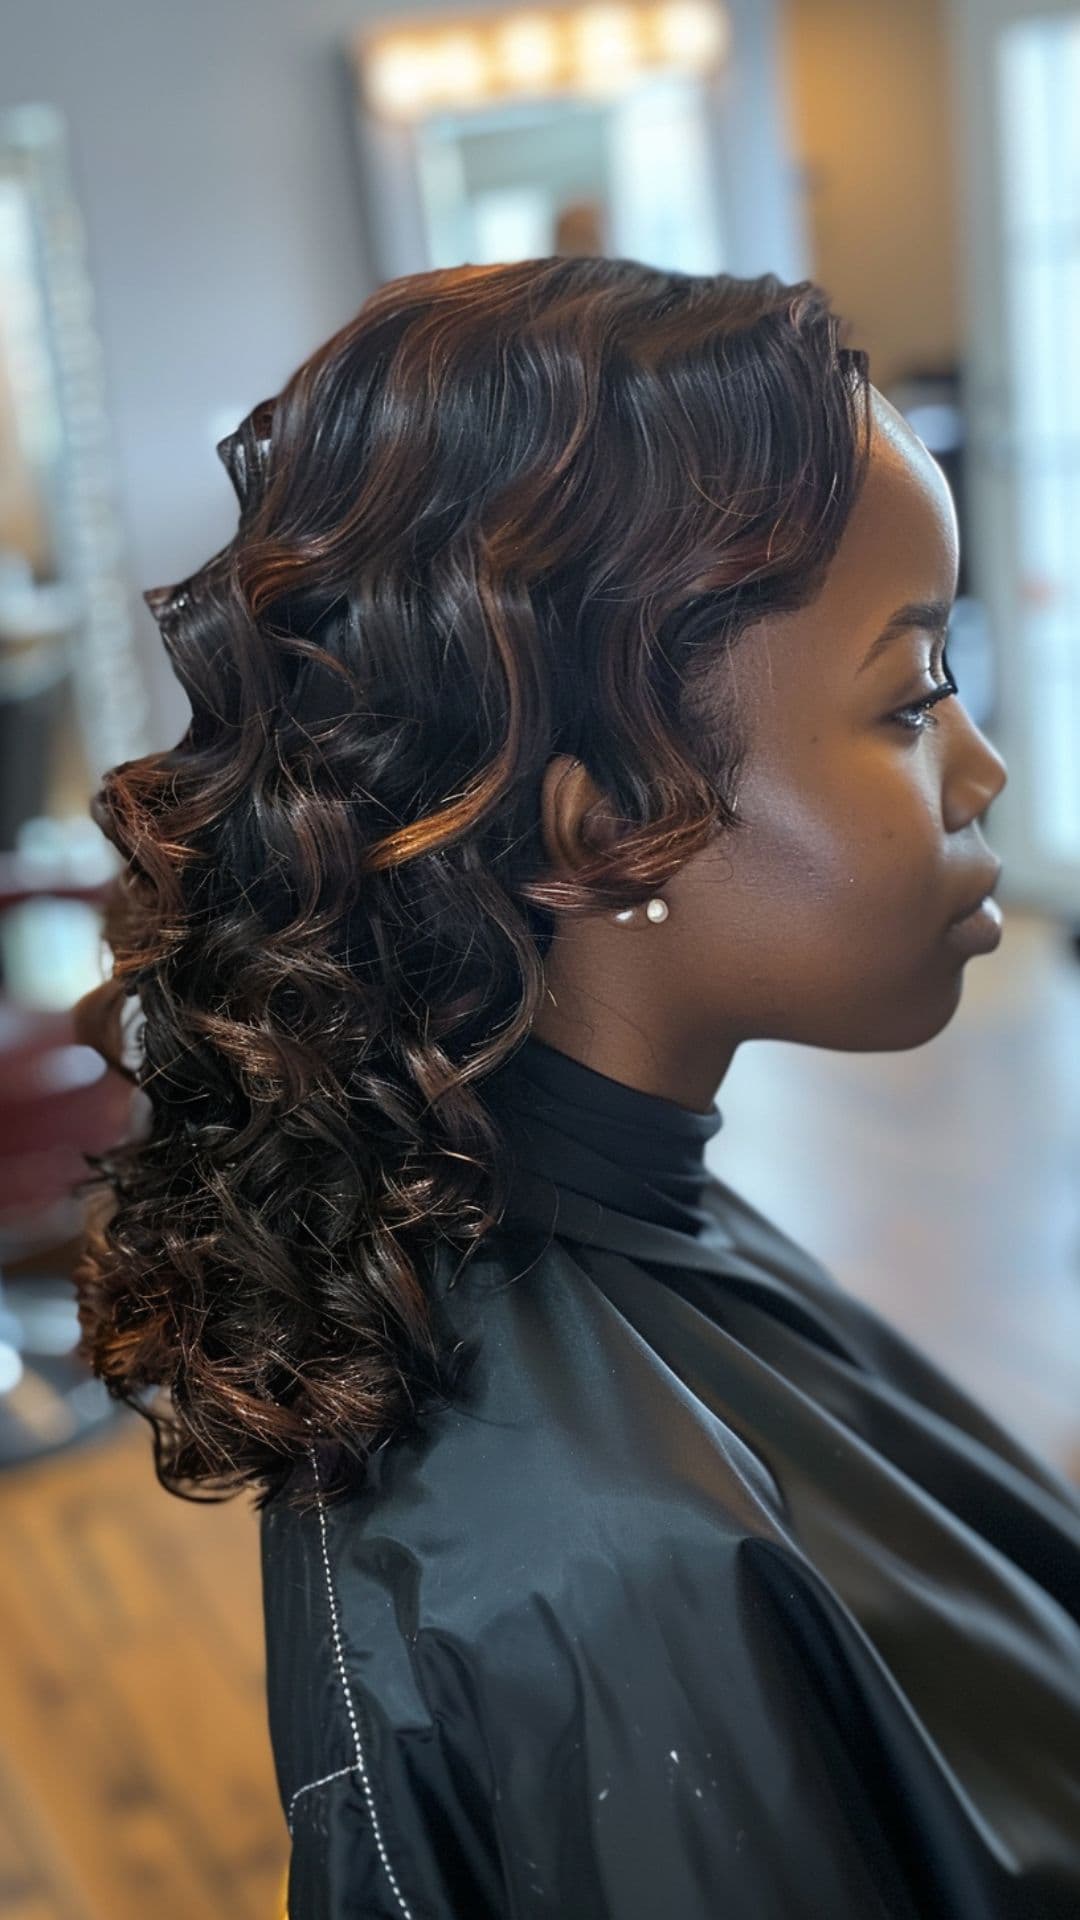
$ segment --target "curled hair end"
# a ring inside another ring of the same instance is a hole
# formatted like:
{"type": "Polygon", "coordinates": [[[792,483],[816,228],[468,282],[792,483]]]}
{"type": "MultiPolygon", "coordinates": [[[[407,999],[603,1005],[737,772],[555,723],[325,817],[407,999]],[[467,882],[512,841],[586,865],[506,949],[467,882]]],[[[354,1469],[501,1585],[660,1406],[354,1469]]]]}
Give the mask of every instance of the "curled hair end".
{"type": "Polygon", "coordinates": [[[262,478],[270,446],[273,411],[273,400],[262,400],[234,431],[218,442],[215,450],[226,470],[242,510],[250,506],[254,480],[262,478]]]}

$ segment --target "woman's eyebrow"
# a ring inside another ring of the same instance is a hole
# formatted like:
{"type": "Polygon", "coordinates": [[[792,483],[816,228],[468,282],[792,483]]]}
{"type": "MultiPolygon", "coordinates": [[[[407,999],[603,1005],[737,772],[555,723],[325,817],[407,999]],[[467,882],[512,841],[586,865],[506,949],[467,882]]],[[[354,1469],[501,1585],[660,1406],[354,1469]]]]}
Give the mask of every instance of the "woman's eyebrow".
{"type": "Polygon", "coordinates": [[[896,609],[870,647],[856,673],[856,677],[872,664],[893,640],[914,628],[919,628],[943,637],[947,631],[952,610],[952,603],[939,600],[915,601],[908,602],[896,609]]]}

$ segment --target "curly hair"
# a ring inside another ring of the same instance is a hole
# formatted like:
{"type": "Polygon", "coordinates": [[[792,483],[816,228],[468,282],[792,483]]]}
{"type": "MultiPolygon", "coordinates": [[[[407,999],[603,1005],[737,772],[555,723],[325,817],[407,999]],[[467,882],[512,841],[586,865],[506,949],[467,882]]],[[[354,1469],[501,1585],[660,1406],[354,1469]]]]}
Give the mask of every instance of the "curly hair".
{"type": "Polygon", "coordinates": [[[140,996],[147,1128],[106,1153],[85,1156],[97,1202],[75,1275],[84,1358],[110,1391],[150,1420],[160,1484],[186,1499],[256,1488],[260,1507],[320,1448],[326,1498],[345,1492],[372,1452],[459,1392],[465,1358],[437,1323],[424,1264],[441,1244],[465,1262],[499,1223],[506,1201],[504,1145],[481,1088],[526,1038],[544,991],[544,959],[558,919],[644,900],[714,836],[741,826],[729,799],[747,748],[725,663],[750,624],[815,598],[864,474],[870,435],[867,354],[839,344],[843,326],[816,283],[664,271],[626,258],[560,256],[415,273],[386,283],[218,447],[241,505],[235,537],[188,580],[144,593],[192,712],[179,743],[109,770],[89,809],[123,859],[105,932],[117,991],[140,996]],[[584,762],[626,830],[567,879],[548,876],[537,803],[546,762],[562,751],[584,762]]]}

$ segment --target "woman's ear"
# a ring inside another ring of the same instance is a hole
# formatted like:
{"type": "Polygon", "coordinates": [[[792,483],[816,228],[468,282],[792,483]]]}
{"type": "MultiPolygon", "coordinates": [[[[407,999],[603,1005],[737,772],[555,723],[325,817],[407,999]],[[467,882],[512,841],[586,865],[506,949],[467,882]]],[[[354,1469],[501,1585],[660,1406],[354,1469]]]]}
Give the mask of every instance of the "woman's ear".
{"type": "Polygon", "coordinates": [[[557,754],[549,761],[544,772],[541,791],[541,828],[546,855],[555,878],[570,878],[590,855],[609,845],[615,836],[615,824],[605,796],[595,783],[583,762],[565,754],[557,754]]]}

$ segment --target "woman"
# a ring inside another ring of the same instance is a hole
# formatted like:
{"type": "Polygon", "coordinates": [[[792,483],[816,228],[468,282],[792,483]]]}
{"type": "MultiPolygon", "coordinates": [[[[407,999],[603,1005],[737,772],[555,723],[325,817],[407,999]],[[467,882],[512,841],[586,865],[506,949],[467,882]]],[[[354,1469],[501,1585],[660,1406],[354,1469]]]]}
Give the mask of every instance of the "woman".
{"type": "Polygon", "coordinates": [[[151,1419],[163,1485],[256,1489],[263,1543],[270,1729],[291,1844],[292,1920],[521,1916],[567,1920],[958,1920],[1080,1915],[1080,1494],[704,1165],[720,1085],[739,1043],[764,1036],[848,1051],[913,1049],[939,1034],[959,1006],[966,960],[997,940],[996,863],[980,828],[1006,770],[957,697],[943,651],[958,562],[955,513],[939,468],[880,393],[815,285],[662,272],[621,258],[558,258],[424,273],[387,284],[220,448],[242,504],[236,539],[182,587],[149,595],[193,715],[179,746],[108,775],[94,814],[128,862],[113,936],[116,981],[140,995],[148,1133],[100,1162],[117,1208],[92,1239],[79,1281],[86,1353],[100,1375],[151,1419]]]}

